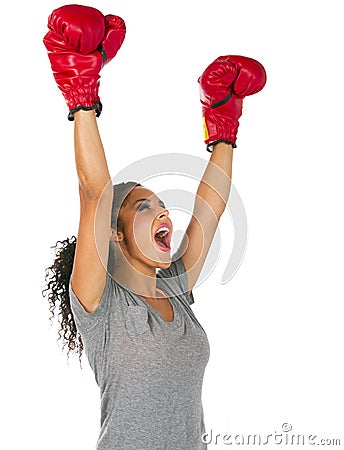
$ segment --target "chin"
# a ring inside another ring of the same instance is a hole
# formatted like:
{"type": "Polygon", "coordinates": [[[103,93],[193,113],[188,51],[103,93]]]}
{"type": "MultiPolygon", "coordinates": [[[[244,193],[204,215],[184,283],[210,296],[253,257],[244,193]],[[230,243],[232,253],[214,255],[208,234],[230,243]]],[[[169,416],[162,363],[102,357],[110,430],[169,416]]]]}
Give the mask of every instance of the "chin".
{"type": "Polygon", "coordinates": [[[171,265],[172,261],[172,258],[170,253],[166,254],[166,252],[163,259],[157,259],[153,260],[154,263],[156,268],[167,268],[171,265]]]}
{"type": "Polygon", "coordinates": [[[170,258],[168,262],[164,263],[166,262],[160,262],[158,266],[155,268],[160,268],[165,269],[169,267],[170,267],[171,263],[172,263],[172,259],[170,258]]]}
{"type": "Polygon", "coordinates": [[[140,252],[141,260],[145,260],[145,263],[152,267],[152,266],[157,269],[162,268],[164,269],[170,267],[172,260],[172,249],[169,251],[164,251],[160,249],[155,245],[152,246],[154,247],[146,248],[142,253],[142,249],[140,252]]]}

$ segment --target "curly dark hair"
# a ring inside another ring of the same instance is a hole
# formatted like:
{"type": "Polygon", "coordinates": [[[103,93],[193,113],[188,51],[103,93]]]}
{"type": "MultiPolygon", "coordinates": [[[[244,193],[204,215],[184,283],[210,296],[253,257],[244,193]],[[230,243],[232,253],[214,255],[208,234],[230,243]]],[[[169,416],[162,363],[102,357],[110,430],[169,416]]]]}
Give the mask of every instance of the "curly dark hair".
{"type": "MultiPolygon", "coordinates": [[[[49,318],[51,322],[55,314],[55,310],[58,305],[59,310],[58,315],[60,327],[58,331],[59,336],[58,339],[63,339],[62,352],[67,344],[68,347],[67,360],[70,352],[78,353],[80,366],[81,368],[81,359],[84,348],[82,338],[77,329],[71,309],[69,291],[69,284],[73,266],[77,238],[74,236],[61,241],[57,241],[51,248],[55,249],[55,258],[53,264],[45,270],[45,277],[46,287],[42,291],[43,298],[47,296],[49,304],[49,310],[52,314],[49,318]]],[[[119,215],[120,210],[127,202],[130,191],[137,186],[142,186],[141,184],[133,181],[129,181],[113,185],[114,191],[111,216],[111,228],[123,229],[119,215]]],[[[112,274],[112,269],[114,264],[113,257],[113,251],[109,251],[108,272],[112,274]]]]}

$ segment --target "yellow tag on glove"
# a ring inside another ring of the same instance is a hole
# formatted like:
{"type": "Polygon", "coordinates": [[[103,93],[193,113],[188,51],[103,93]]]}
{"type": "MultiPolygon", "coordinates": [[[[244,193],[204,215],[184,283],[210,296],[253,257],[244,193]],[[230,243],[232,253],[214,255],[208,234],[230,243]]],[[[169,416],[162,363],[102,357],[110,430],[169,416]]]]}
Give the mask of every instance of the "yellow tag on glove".
{"type": "Polygon", "coordinates": [[[204,135],[204,139],[205,141],[209,139],[209,135],[206,123],[205,117],[203,117],[203,123],[204,135]]]}

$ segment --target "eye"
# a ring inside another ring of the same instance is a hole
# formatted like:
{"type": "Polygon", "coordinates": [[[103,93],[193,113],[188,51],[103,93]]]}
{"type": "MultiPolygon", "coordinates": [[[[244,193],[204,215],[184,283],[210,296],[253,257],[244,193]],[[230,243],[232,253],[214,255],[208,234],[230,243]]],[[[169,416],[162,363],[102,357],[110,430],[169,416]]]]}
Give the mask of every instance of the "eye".
{"type": "Polygon", "coordinates": [[[145,209],[146,208],[148,208],[149,210],[150,207],[148,203],[144,203],[144,201],[138,208],[139,211],[141,211],[145,209]]]}

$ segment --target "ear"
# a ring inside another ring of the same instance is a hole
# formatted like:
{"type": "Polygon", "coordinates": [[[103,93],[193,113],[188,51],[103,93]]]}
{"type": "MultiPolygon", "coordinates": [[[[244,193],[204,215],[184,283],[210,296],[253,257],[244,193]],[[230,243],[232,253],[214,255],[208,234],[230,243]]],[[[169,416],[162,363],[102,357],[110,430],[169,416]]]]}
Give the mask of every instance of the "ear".
{"type": "Polygon", "coordinates": [[[112,228],[111,231],[110,241],[114,243],[123,241],[124,237],[124,236],[123,232],[120,231],[112,228]]]}

